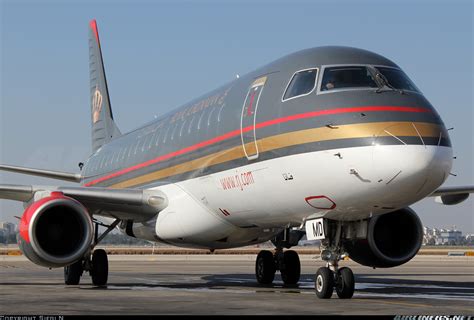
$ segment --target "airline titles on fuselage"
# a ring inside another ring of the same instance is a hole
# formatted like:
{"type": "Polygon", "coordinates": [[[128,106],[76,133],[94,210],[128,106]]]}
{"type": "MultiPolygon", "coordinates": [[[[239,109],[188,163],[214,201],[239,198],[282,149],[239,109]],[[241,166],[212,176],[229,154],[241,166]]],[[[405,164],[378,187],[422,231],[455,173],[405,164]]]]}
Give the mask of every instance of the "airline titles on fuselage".
{"type": "Polygon", "coordinates": [[[243,188],[255,183],[255,181],[253,175],[251,171],[247,171],[249,172],[244,172],[240,174],[236,174],[232,176],[228,176],[220,179],[221,187],[222,185],[223,190],[238,189],[242,191],[245,189],[243,188]]]}

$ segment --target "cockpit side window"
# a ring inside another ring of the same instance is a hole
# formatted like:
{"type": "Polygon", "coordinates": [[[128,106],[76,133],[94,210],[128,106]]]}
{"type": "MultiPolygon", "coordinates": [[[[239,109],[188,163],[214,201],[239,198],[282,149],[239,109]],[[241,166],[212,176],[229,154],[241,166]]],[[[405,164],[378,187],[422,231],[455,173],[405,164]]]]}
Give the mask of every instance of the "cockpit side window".
{"type": "Polygon", "coordinates": [[[309,94],[313,91],[316,86],[316,80],[318,71],[317,67],[313,69],[308,69],[299,71],[294,74],[287,87],[282,100],[283,101],[302,96],[309,94]]]}
{"type": "Polygon", "coordinates": [[[365,66],[339,66],[335,67],[327,67],[325,68],[320,90],[321,92],[340,89],[357,88],[377,88],[378,86],[371,73],[369,69],[365,66]]]}
{"type": "Polygon", "coordinates": [[[389,85],[396,89],[420,92],[419,90],[403,71],[394,68],[375,66],[376,70],[382,74],[385,78],[389,85]]]}

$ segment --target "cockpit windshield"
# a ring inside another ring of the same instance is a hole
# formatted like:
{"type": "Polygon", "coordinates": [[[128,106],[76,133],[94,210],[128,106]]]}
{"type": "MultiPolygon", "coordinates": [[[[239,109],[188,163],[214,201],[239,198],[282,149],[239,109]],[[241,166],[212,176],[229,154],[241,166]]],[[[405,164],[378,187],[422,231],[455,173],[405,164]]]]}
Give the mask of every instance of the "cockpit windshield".
{"type": "Polygon", "coordinates": [[[412,82],[401,70],[393,68],[385,67],[375,67],[376,71],[383,75],[387,82],[389,86],[393,87],[395,89],[401,90],[405,90],[419,92],[418,88],[412,82]]]}
{"type": "Polygon", "coordinates": [[[377,88],[378,86],[373,76],[368,67],[364,66],[339,66],[335,67],[325,67],[320,91],[327,91],[340,89],[357,88],[377,88]]]}

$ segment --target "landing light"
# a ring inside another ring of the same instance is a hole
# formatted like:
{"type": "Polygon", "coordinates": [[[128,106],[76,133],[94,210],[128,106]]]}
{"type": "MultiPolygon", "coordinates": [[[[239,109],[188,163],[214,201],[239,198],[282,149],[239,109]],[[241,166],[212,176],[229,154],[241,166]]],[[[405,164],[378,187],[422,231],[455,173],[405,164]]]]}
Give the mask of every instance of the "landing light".
{"type": "Polygon", "coordinates": [[[321,259],[325,261],[333,261],[338,260],[338,255],[334,253],[329,250],[323,250],[321,253],[321,259]]]}

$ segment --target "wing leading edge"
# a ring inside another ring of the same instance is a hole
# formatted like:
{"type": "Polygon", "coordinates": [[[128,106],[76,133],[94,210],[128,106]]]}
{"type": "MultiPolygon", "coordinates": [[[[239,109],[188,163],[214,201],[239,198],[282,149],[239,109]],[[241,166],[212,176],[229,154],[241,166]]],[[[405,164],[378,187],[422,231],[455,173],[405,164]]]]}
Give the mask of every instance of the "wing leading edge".
{"type": "Polygon", "coordinates": [[[113,189],[94,187],[95,188],[81,187],[63,187],[4,184],[0,186],[0,199],[5,199],[26,202],[36,201],[46,196],[49,196],[51,192],[57,191],[61,192],[66,196],[76,199],[80,202],[88,209],[91,214],[100,216],[111,217],[122,220],[133,220],[138,222],[149,220],[168,205],[168,200],[165,194],[158,190],[120,189],[113,189]]]}
{"type": "Polygon", "coordinates": [[[474,193],[474,186],[456,186],[452,187],[446,187],[440,188],[432,193],[429,197],[436,197],[435,200],[437,202],[446,205],[454,205],[460,203],[464,201],[469,197],[470,193],[474,193]]]}

